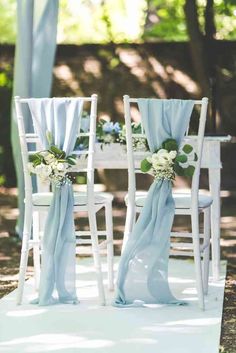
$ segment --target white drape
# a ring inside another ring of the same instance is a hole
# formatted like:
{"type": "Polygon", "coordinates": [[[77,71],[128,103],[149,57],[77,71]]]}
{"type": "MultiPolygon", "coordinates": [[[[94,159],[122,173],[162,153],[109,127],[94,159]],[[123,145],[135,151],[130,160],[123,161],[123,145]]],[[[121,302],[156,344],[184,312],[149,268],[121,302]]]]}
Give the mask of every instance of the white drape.
{"type": "MultiPolygon", "coordinates": [[[[54,61],[56,45],[57,24],[58,14],[58,0],[17,0],[17,36],[15,57],[14,78],[13,96],[28,97],[48,97],[51,89],[52,76],[52,72],[54,61]]],[[[14,108],[12,109],[11,132],[11,139],[17,178],[18,194],[18,205],[20,212],[17,227],[17,231],[20,236],[22,235],[24,211],[24,184],[18,132],[17,123],[14,108]]]]}

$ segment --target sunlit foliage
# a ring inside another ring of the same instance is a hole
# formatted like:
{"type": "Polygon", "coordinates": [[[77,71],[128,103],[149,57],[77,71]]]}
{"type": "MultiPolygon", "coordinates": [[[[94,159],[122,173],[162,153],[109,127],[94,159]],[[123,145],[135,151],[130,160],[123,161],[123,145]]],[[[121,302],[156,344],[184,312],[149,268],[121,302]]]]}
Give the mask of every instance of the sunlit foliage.
{"type": "MultiPolygon", "coordinates": [[[[186,28],[183,6],[184,7],[185,0],[149,0],[149,10],[147,14],[146,27],[143,37],[147,40],[157,40],[176,41],[187,40],[188,36],[186,28]]],[[[216,39],[236,39],[236,0],[214,0],[214,10],[215,22],[217,31],[216,35],[216,39]]],[[[198,8],[198,12],[200,25],[201,25],[204,33],[204,13],[206,4],[206,0],[197,0],[198,8]]]]}
{"type": "Polygon", "coordinates": [[[112,0],[108,0],[104,1],[100,0],[61,0],[60,3],[59,22],[58,33],[58,41],[61,43],[95,43],[118,42],[123,42],[138,41],[141,36],[144,22],[146,2],[145,0],[120,0],[116,1],[112,0]]]}
{"type": "MultiPolygon", "coordinates": [[[[184,12],[183,7],[186,0],[79,0],[60,0],[58,31],[58,43],[67,43],[80,44],[84,43],[131,42],[154,41],[177,41],[188,40],[184,12]]],[[[215,20],[217,32],[216,39],[223,39],[234,40],[236,37],[236,0],[214,0],[215,20]]],[[[16,36],[16,0],[0,0],[0,43],[14,43],[16,36]]],[[[204,12],[206,4],[206,0],[198,0],[198,9],[199,21],[204,33],[204,12]]]]}
{"type": "Polygon", "coordinates": [[[1,0],[0,3],[0,43],[13,43],[15,42],[16,34],[16,0],[1,0]]]}

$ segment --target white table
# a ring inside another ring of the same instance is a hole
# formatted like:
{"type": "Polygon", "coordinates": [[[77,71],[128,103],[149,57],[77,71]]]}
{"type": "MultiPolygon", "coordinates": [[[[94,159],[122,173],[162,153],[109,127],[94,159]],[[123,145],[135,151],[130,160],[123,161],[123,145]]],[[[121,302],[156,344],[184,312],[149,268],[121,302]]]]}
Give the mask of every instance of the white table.
{"type": "MultiPolygon", "coordinates": [[[[220,207],[220,194],[221,172],[222,165],[221,160],[221,152],[220,147],[221,143],[231,141],[231,136],[210,136],[204,138],[203,153],[201,167],[208,169],[209,181],[209,187],[211,195],[213,199],[211,214],[212,257],[213,271],[213,276],[214,280],[219,280],[220,274],[220,218],[221,214],[220,207]]],[[[99,144],[97,144],[95,154],[95,168],[100,169],[127,169],[128,166],[126,153],[124,147],[118,144],[113,144],[104,146],[102,151],[99,144]]],[[[193,136],[191,144],[194,145],[196,141],[196,137],[193,136]]]]}

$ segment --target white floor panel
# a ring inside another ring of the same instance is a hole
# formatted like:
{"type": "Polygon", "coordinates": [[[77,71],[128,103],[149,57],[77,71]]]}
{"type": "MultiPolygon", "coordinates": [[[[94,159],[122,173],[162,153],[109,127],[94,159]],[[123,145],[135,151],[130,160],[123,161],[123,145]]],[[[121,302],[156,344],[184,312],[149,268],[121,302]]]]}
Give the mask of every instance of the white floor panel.
{"type": "MultiPolygon", "coordinates": [[[[77,268],[77,289],[80,305],[58,305],[47,307],[39,307],[28,302],[35,297],[33,280],[26,281],[24,303],[20,306],[16,306],[15,301],[16,290],[0,300],[0,353],[39,353],[43,352],[78,353],[195,353],[218,353],[225,279],[226,263],[221,263],[222,276],[219,282],[210,282],[209,293],[206,302],[206,311],[201,311],[198,307],[195,286],[193,262],[181,260],[170,260],[169,270],[171,287],[177,297],[187,299],[190,305],[185,306],[171,306],[159,305],[142,308],[114,308],[110,304],[115,294],[107,292],[107,306],[103,307],[98,305],[95,273],[92,266],[92,259],[79,260],[77,268]]],[[[104,278],[106,270],[106,265],[104,265],[104,278]]],[[[115,262],[117,267],[118,257],[115,262]]]]}

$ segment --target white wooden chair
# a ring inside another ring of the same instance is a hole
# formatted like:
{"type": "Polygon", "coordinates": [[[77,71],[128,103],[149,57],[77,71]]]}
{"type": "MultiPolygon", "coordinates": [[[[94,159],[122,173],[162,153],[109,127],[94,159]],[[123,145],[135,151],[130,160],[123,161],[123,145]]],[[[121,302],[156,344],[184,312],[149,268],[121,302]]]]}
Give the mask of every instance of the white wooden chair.
{"type": "MultiPolygon", "coordinates": [[[[204,294],[207,294],[208,287],[209,265],[210,224],[210,207],[212,203],[212,197],[199,193],[199,181],[203,142],[208,101],[207,97],[200,100],[196,100],[194,104],[200,106],[198,134],[193,140],[186,130],[186,143],[193,144],[198,157],[195,167],[194,175],[192,179],[190,192],[187,194],[173,194],[175,205],[175,215],[190,215],[192,232],[171,232],[172,239],[176,237],[184,239],[180,242],[175,242],[171,241],[171,254],[185,256],[194,256],[197,290],[199,301],[199,306],[204,310],[204,294]],[[199,230],[199,214],[203,213],[204,219],[203,234],[199,230]],[[182,241],[191,238],[192,243],[182,241]],[[203,271],[201,264],[201,258],[203,255],[203,271]]],[[[132,140],[135,137],[145,137],[145,131],[142,129],[142,134],[133,134],[131,124],[131,103],[137,104],[137,99],[124,95],[124,110],[126,130],[128,169],[128,193],[125,198],[127,207],[127,211],[123,245],[123,249],[132,230],[136,219],[136,213],[140,213],[146,198],[147,192],[142,192],[136,191],[136,174],[141,173],[140,168],[140,161],[146,157],[148,152],[134,151],[132,140]]]]}
{"type": "MultiPolygon", "coordinates": [[[[89,137],[89,145],[88,150],[80,151],[73,151],[73,154],[79,154],[84,162],[79,164],[72,170],[75,172],[85,172],[87,176],[87,192],[74,192],[74,212],[86,211],[88,213],[89,227],[90,231],[76,231],[76,244],[91,244],[95,268],[97,275],[99,297],[101,305],[105,305],[105,298],[100,256],[100,249],[107,248],[108,276],[108,288],[113,291],[113,236],[112,213],[112,205],[113,195],[105,192],[94,192],[94,156],[96,132],[97,102],[97,95],[93,94],[91,97],[75,98],[66,98],[66,100],[71,99],[82,99],[86,104],[90,104],[90,130],[86,133],[81,133],[79,126],[78,137],[85,136],[89,137]],[[106,229],[102,231],[97,231],[96,213],[103,208],[105,208],[105,219],[106,229]],[[105,237],[105,240],[99,239],[100,236],[105,237]]],[[[22,99],[19,97],[15,97],[15,103],[18,125],[22,158],[23,163],[25,187],[25,206],[24,225],[19,276],[17,303],[21,305],[27,267],[29,250],[33,249],[34,270],[36,290],[38,289],[40,277],[40,265],[41,243],[45,218],[45,211],[47,212],[52,199],[52,193],[48,190],[49,185],[44,186],[37,181],[38,193],[33,193],[32,179],[30,175],[28,167],[29,155],[43,149],[35,132],[29,134],[26,130],[26,126],[23,112],[26,111],[22,108],[28,105],[29,99],[22,99]],[[34,150],[31,149],[33,144],[34,150]],[[31,146],[29,151],[29,145],[31,146]]],[[[65,100],[65,98],[60,99],[65,100]]]]}

